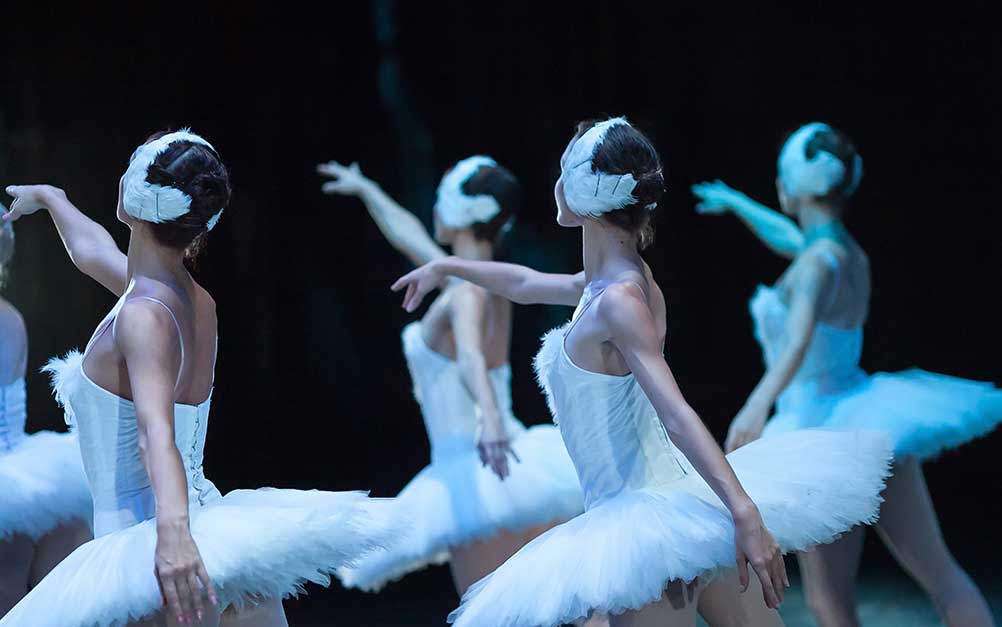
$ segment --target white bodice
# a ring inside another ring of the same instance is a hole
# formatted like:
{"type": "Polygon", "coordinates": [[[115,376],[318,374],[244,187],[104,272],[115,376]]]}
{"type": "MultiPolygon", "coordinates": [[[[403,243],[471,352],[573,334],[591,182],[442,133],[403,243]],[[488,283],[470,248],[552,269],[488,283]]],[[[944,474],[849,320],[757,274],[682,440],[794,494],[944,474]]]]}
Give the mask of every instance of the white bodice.
{"type": "MultiPolygon", "coordinates": [[[[691,466],[681,453],[672,445],[654,408],[633,375],[617,376],[591,372],[581,369],[572,362],[564,347],[564,338],[571,326],[570,322],[547,333],[535,361],[538,380],[547,397],[554,420],[558,423],[563,440],[575,467],[585,499],[585,508],[589,509],[625,491],[663,484],[676,480],[691,471],[691,466]]],[[[574,318],[585,308],[580,304],[574,318]]]]}
{"type": "MultiPolygon", "coordinates": [[[[415,396],[421,408],[432,451],[432,460],[475,449],[479,409],[463,383],[458,363],[432,350],[422,338],[420,322],[412,322],[405,327],[402,334],[403,349],[413,383],[415,396]]],[[[488,371],[498,408],[510,437],[515,437],[526,429],[513,415],[511,393],[511,371],[508,363],[488,371]]]]}
{"type": "MultiPolygon", "coordinates": [[[[67,421],[76,428],[83,462],[94,504],[94,533],[98,537],[155,517],[155,499],[150,480],[140,454],[136,407],[132,402],[118,396],[94,383],[83,371],[84,355],[74,352],[65,359],[49,363],[54,375],[57,397],[65,408],[67,421]]],[[[220,496],[214,485],[205,478],[202,470],[203,452],[212,395],[198,406],[181,404],[174,404],[175,443],[181,455],[187,479],[190,505],[198,505],[220,496]]],[[[97,329],[87,348],[112,324],[128,294],[128,290],[97,329]]]]}
{"type": "MultiPolygon", "coordinates": [[[[814,332],[800,368],[777,402],[779,411],[791,411],[798,410],[819,397],[830,396],[851,388],[859,383],[861,377],[867,376],[859,367],[863,343],[863,327],[841,328],[817,321],[814,332]]],[[[756,338],[761,345],[766,366],[770,366],[778,360],[788,345],[787,325],[788,307],[780,300],[778,289],[760,285],[750,303],[756,338]]]]}
{"type": "Polygon", "coordinates": [[[25,432],[26,414],[26,403],[25,382],[24,378],[20,378],[11,383],[0,387],[0,454],[13,450],[26,436],[25,432]]]}

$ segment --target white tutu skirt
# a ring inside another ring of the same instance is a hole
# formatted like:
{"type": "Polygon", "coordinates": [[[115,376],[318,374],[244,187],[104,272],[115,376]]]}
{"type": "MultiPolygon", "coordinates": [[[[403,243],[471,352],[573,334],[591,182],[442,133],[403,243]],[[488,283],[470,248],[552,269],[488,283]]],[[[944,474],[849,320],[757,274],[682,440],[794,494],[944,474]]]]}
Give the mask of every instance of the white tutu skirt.
{"type": "MultiPolygon", "coordinates": [[[[575,621],[597,611],[613,614],[640,608],[660,599],[669,581],[689,581],[735,565],[734,523],[727,509],[693,470],[683,478],[666,484],[617,494],[533,540],[489,575],[471,587],[449,619],[458,626],[547,627],[575,621]]],[[[857,524],[872,522],[876,518],[891,457],[889,441],[880,434],[805,430],[751,443],[727,457],[784,552],[803,550],[830,541],[857,524]]]]}
{"type": "Polygon", "coordinates": [[[468,450],[445,456],[426,467],[408,483],[391,505],[396,516],[411,521],[414,530],[390,550],[368,555],[351,568],[340,569],[337,574],[344,585],[374,592],[387,583],[428,565],[446,563],[450,557],[450,548],[490,538],[501,531],[517,532],[546,523],[566,520],[582,512],[582,496],[575,471],[556,427],[549,425],[528,428],[511,443],[522,463],[509,459],[511,474],[503,482],[488,468],[483,467],[472,444],[468,450]]]}
{"type": "MultiPolygon", "coordinates": [[[[190,506],[191,531],[218,596],[221,609],[258,600],[296,596],[307,582],[328,585],[331,571],[389,543],[398,535],[397,525],[388,515],[385,499],[369,499],[363,492],[324,492],[264,488],[256,490],[237,490],[199,506],[190,506]]],[[[161,609],[161,597],[154,574],[156,535],[155,520],[151,519],[90,541],[73,552],[0,621],[2,627],[111,627],[152,615],[161,609]]]]}
{"type": "Polygon", "coordinates": [[[848,389],[834,394],[807,394],[791,402],[787,408],[781,400],[779,411],[767,424],[764,434],[768,436],[801,428],[862,429],[884,431],[891,437],[897,459],[912,458],[924,460],[988,434],[1002,421],[1002,391],[991,384],[913,369],[896,373],[878,373],[859,377],[859,382],[848,389]]]}
{"type": "Polygon", "coordinates": [[[83,522],[90,524],[92,517],[92,501],[74,434],[43,431],[25,437],[11,452],[0,454],[0,542],[15,534],[23,534],[35,541],[62,523],[83,522]]]}

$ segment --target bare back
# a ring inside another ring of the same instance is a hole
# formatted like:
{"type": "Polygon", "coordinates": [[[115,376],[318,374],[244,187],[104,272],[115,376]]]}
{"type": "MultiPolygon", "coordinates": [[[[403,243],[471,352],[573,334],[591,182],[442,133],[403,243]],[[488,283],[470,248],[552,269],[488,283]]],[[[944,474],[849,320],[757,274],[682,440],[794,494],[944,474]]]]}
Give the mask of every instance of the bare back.
{"type": "Polygon", "coordinates": [[[792,291],[797,283],[798,273],[803,272],[808,258],[819,258],[825,262],[832,274],[828,292],[824,295],[818,313],[818,322],[840,328],[857,328],[863,326],[868,316],[871,292],[871,280],[869,260],[865,252],[851,236],[843,230],[831,237],[827,236],[817,239],[798,255],[776,284],[784,303],[791,302],[792,291]]]}
{"type": "Polygon", "coordinates": [[[27,332],[23,318],[18,310],[11,304],[0,297],[0,386],[10,384],[25,375],[27,362],[27,332]]]}
{"type": "Polygon", "coordinates": [[[654,279],[649,267],[645,263],[642,268],[622,272],[611,281],[594,281],[586,287],[582,304],[565,337],[564,346],[568,356],[575,365],[591,372],[616,376],[624,376],[630,374],[626,361],[610,340],[610,332],[606,325],[596,314],[596,305],[605,289],[613,283],[626,283],[638,285],[646,296],[647,304],[658,328],[660,343],[659,350],[664,347],[667,325],[667,308],[664,294],[654,279]]]}
{"type": "MultiPolygon", "coordinates": [[[[144,277],[135,277],[134,282],[123,297],[127,303],[137,299],[158,303],[157,312],[165,319],[164,332],[171,334],[171,340],[177,347],[177,360],[172,368],[180,368],[175,394],[175,402],[196,406],[205,401],[211,392],[216,354],[217,323],[215,303],[209,294],[189,277],[182,285],[172,285],[144,277]]],[[[126,362],[114,341],[114,320],[106,319],[98,329],[85,357],[84,370],[88,378],[101,387],[125,399],[133,398],[126,362]]]]}
{"type": "MultiPolygon", "coordinates": [[[[488,293],[483,330],[483,352],[487,367],[492,370],[509,362],[512,327],[512,303],[505,298],[488,293]]],[[[451,321],[452,309],[452,298],[455,290],[461,285],[465,288],[482,289],[468,284],[453,283],[435,299],[422,319],[422,338],[432,350],[453,360],[457,359],[457,349],[451,321]]]]}

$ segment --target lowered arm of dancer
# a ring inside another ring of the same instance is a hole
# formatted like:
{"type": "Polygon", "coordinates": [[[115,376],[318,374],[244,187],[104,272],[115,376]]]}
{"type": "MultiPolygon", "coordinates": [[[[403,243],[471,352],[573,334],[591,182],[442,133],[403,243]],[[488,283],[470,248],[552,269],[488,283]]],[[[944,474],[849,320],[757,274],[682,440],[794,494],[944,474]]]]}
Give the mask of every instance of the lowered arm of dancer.
{"type": "Polygon", "coordinates": [[[435,289],[441,288],[449,277],[455,277],[478,285],[491,292],[518,304],[551,304],[572,306],[577,304],[581,297],[585,282],[584,273],[568,274],[542,273],[521,265],[501,262],[468,260],[451,256],[435,260],[416,269],[397,280],[390,288],[396,292],[406,288],[403,306],[409,312],[416,310],[425,296],[435,289]]]}
{"type": "Polygon", "coordinates": [[[823,296],[829,294],[834,277],[832,268],[819,255],[806,254],[791,287],[791,297],[786,328],[787,344],[783,352],[763,376],[730,426],[724,448],[729,452],[760,437],[773,405],[801,367],[815,329],[823,296]]]}
{"type": "Polygon", "coordinates": [[[419,218],[398,204],[373,181],[362,174],[357,163],[346,166],[334,161],[316,166],[319,174],[335,179],[322,184],[323,193],[357,196],[364,204],[373,220],[391,246],[418,266],[438,258],[445,257],[446,253],[433,239],[419,218]]]}
{"type": "Polygon", "coordinates": [[[479,413],[477,448],[482,464],[491,468],[502,481],[510,474],[507,458],[509,454],[518,462],[518,457],[511,448],[488,371],[483,349],[483,331],[488,295],[483,289],[469,283],[461,283],[452,288],[450,308],[451,321],[456,344],[457,362],[464,386],[476,402],[479,413]]]}
{"type": "Polygon", "coordinates": [[[7,193],[15,198],[9,209],[3,216],[3,220],[12,221],[41,210],[47,210],[53,221],[71,260],[79,270],[119,296],[126,290],[128,280],[127,257],[118,247],[114,240],[105,228],[85,215],[69,201],[63,190],[49,185],[13,185],[6,188],[7,193]]]}
{"type": "Polygon", "coordinates": [[[739,217],[748,227],[770,250],[783,257],[792,259],[804,248],[805,240],[802,232],[794,221],[780,213],[757,202],[741,192],[735,190],[719,180],[692,185],[691,191],[700,200],[695,209],[700,214],[715,215],[730,211],[739,217]]]}
{"type": "Polygon", "coordinates": [[[749,581],[748,566],[749,562],[762,584],[764,599],[768,607],[777,608],[783,599],[784,587],[789,585],[781,552],[777,542],[765,527],[757,507],[745,491],[712,435],[684,398],[662,353],[656,323],[648,307],[644,293],[634,284],[615,283],[604,291],[598,304],[598,315],[608,327],[611,341],[620,352],[637,381],[655,408],[669,436],[731,513],[735,526],[736,560],[742,591],[747,589],[749,581]]]}
{"type": "Polygon", "coordinates": [[[139,448],[155,495],[157,542],[155,552],[155,573],[164,602],[173,617],[183,624],[201,621],[204,612],[202,589],[215,606],[216,594],[189,528],[188,486],[181,455],[175,443],[174,424],[175,381],[180,365],[180,341],[171,318],[164,308],[152,302],[134,301],[125,304],[118,315],[114,335],[117,347],[125,359],[134,403],[137,411],[139,448]]]}

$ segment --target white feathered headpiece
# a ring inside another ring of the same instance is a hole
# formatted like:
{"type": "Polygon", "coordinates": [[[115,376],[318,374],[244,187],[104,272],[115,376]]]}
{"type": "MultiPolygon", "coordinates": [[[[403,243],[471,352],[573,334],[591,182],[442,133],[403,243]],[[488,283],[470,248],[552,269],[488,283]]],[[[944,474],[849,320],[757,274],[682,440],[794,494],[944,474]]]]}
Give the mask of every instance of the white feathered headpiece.
{"type": "MultiPolygon", "coordinates": [[[[174,220],[188,213],[191,207],[191,197],[178,188],[147,182],[148,169],[154,162],[174,141],[186,141],[203,145],[214,151],[216,150],[203,138],[187,129],[166,134],[139,147],[133,156],[123,178],[123,205],[126,213],[140,220],[155,223],[160,223],[174,220]]],[[[217,224],[222,212],[221,209],[207,221],[207,229],[211,230],[217,224]]]]}
{"type": "Polygon", "coordinates": [[[497,167],[497,163],[488,156],[477,155],[461,160],[443,177],[438,187],[435,210],[443,224],[451,228],[465,228],[477,223],[488,222],[501,212],[501,207],[493,196],[485,194],[468,195],[463,190],[464,184],[472,178],[481,167],[497,167]]]}
{"type": "MultiPolygon", "coordinates": [[[[845,178],[846,166],[836,155],[820,149],[810,160],[806,155],[806,146],[814,135],[820,132],[832,132],[831,126],[818,122],[813,122],[803,126],[790,136],[780,152],[777,168],[779,181],[786,193],[792,196],[825,196],[845,178]]],[[[853,179],[843,191],[844,196],[850,196],[858,187],[862,174],[862,158],[857,154],[854,159],[853,172],[853,179]]]]}
{"type": "MultiPolygon", "coordinates": [[[[611,128],[630,123],[623,117],[617,117],[595,124],[575,141],[562,164],[563,190],[568,208],[578,216],[595,217],[634,204],[638,200],[631,194],[638,183],[632,174],[612,174],[594,170],[592,161],[596,151],[611,128]]],[[[647,208],[652,209],[657,205],[653,204],[647,208]]]]}

